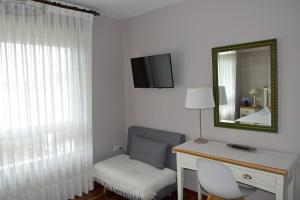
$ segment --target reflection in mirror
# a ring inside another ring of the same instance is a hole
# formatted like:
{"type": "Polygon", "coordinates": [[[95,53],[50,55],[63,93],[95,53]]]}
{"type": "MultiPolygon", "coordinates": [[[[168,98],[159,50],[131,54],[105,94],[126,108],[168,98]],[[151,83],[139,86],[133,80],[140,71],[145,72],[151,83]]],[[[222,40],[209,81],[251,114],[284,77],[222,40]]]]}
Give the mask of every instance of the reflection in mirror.
{"type": "Polygon", "coordinates": [[[218,52],[218,74],[219,96],[219,119],[224,122],[256,124],[267,126],[271,126],[271,113],[269,109],[271,81],[270,47],[260,47],[234,51],[218,52]]]}
{"type": "Polygon", "coordinates": [[[214,117],[215,125],[219,127],[233,128],[271,132],[277,132],[278,128],[277,117],[278,117],[277,104],[277,42],[275,39],[261,41],[220,47],[212,48],[213,74],[213,78],[214,92],[216,104],[214,117]]]}

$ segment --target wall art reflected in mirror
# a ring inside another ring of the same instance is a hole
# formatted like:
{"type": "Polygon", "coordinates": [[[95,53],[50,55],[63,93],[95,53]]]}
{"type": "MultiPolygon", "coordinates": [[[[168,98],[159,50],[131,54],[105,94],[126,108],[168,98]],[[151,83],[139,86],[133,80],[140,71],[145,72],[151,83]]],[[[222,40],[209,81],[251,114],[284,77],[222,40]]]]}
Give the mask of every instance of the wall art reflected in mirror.
{"type": "Polygon", "coordinates": [[[215,126],[219,127],[232,128],[270,132],[277,132],[278,127],[277,120],[278,115],[277,104],[277,39],[266,40],[241,44],[212,48],[213,75],[213,83],[215,100],[216,104],[214,116],[215,126]]]}

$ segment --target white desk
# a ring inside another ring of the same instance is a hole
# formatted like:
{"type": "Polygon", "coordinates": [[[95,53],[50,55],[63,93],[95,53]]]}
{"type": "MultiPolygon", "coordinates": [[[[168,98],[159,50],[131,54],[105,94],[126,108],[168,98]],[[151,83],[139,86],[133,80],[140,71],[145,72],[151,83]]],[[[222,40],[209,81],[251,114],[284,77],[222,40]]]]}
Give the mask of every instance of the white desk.
{"type": "MultiPolygon", "coordinates": [[[[295,165],[298,158],[297,155],[278,152],[259,149],[255,152],[248,152],[236,150],[227,147],[225,143],[210,141],[206,144],[197,144],[192,141],[190,141],[173,148],[177,155],[177,173],[178,195],[178,200],[183,200],[183,173],[184,169],[196,170],[196,163],[197,159],[212,159],[223,163],[230,167],[235,177],[236,181],[250,185],[255,187],[275,194],[277,200],[294,200],[294,179],[295,165]]],[[[201,194],[199,194],[197,198],[201,198],[201,194]]]]}

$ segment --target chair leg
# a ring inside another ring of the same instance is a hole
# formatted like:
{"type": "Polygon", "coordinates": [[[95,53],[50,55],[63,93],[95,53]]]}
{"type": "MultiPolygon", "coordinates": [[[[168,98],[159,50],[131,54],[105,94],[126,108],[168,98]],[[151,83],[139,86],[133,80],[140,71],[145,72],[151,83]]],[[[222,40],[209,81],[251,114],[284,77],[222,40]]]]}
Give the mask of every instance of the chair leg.
{"type": "Polygon", "coordinates": [[[219,197],[209,194],[207,200],[226,200],[224,199],[219,197]]]}
{"type": "Polygon", "coordinates": [[[225,200],[225,199],[215,196],[214,195],[212,200],[225,200]]]}
{"type": "MultiPolygon", "coordinates": [[[[219,197],[209,194],[208,195],[207,200],[226,200],[224,199],[219,197]]],[[[245,198],[239,198],[241,199],[237,199],[240,200],[245,200],[245,198]]]]}

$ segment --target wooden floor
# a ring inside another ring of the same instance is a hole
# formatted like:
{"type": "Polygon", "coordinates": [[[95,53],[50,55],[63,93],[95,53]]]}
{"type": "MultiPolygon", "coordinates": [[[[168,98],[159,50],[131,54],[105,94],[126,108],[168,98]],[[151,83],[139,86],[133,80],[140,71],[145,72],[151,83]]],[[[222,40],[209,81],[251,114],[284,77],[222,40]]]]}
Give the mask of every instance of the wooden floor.
{"type": "MultiPolygon", "coordinates": [[[[95,189],[86,195],[83,195],[85,196],[75,198],[75,200],[123,200],[126,198],[117,195],[111,192],[107,191],[105,192],[103,186],[97,183],[95,183],[95,189]]],[[[185,189],[184,192],[184,200],[197,200],[197,193],[193,191],[185,189]]],[[[170,197],[169,197],[164,200],[177,200],[177,194],[175,193],[170,197]]]]}

